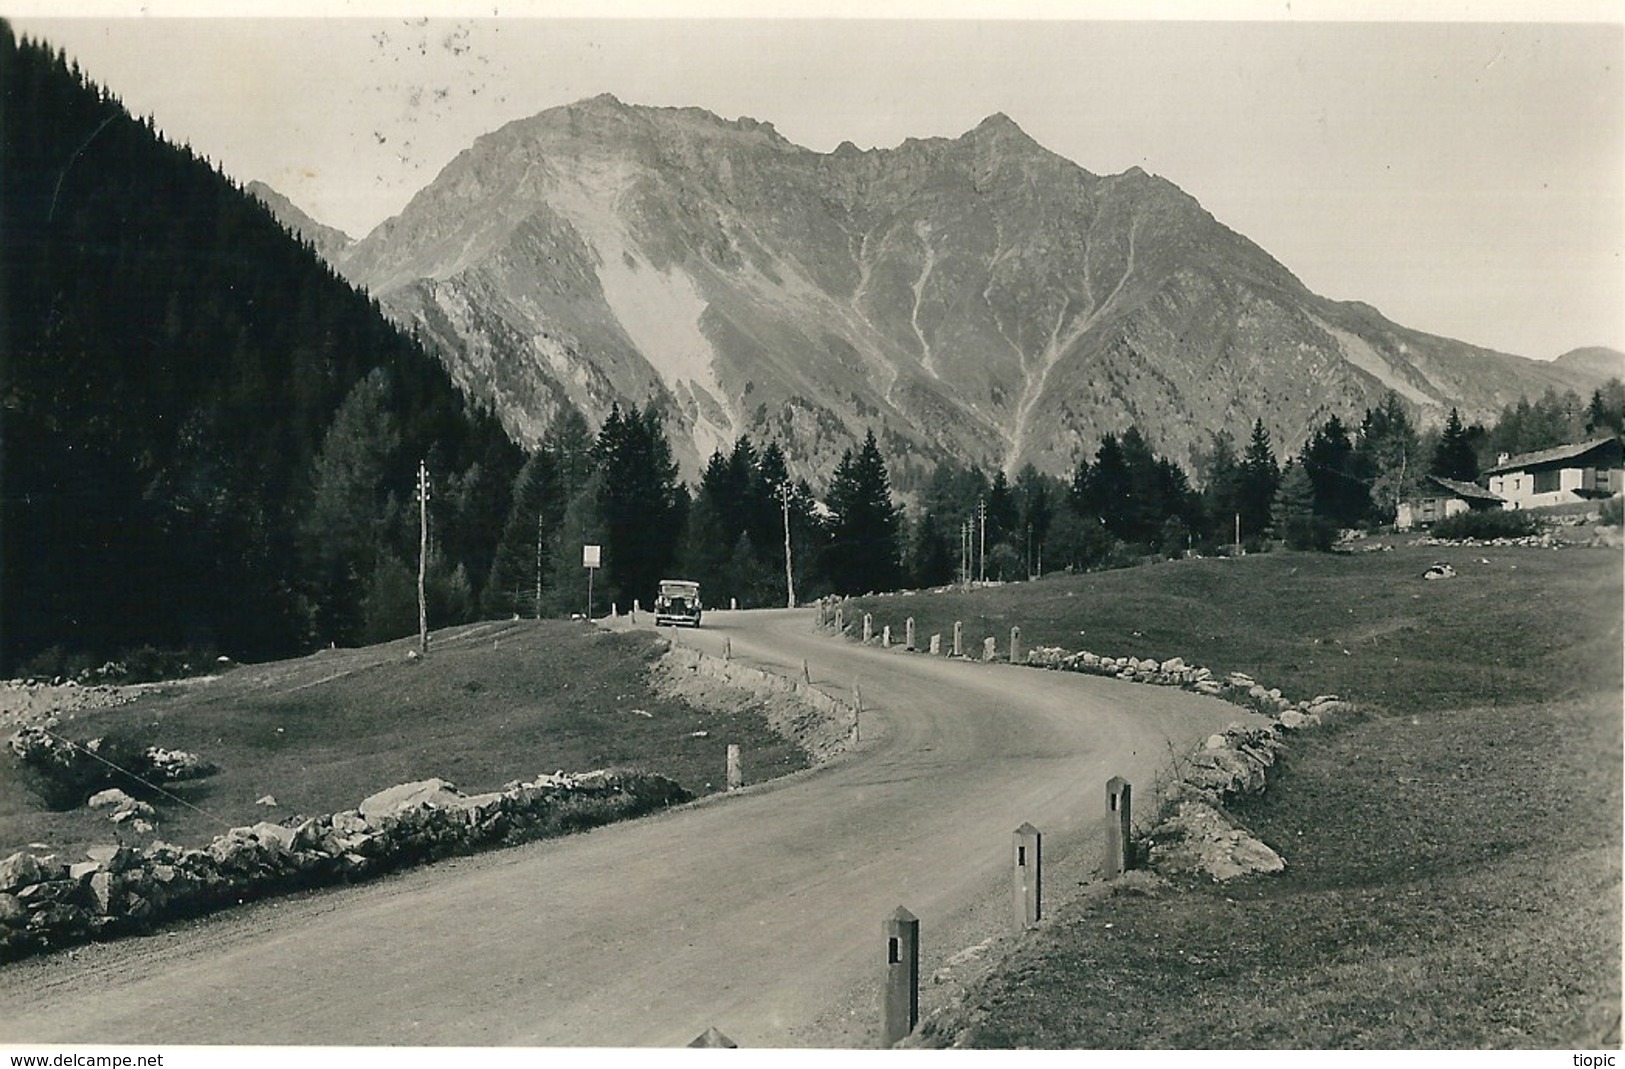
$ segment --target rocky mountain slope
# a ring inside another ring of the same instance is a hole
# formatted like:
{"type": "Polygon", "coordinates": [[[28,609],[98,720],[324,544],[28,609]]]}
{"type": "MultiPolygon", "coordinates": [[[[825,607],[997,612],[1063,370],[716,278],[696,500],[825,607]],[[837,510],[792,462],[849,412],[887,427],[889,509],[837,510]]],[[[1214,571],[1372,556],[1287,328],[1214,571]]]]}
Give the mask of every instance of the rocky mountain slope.
{"type": "Polygon", "coordinates": [[[319,255],[331,263],[335,263],[344,257],[355,240],[341,230],[321,223],[312,218],[285,196],[261,181],[251,181],[244,188],[244,192],[265,204],[283,225],[297,237],[311,245],[319,255]]]}
{"type": "Polygon", "coordinates": [[[1183,460],[1221,428],[1241,439],[1261,415],[1282,452],[1292,452],[1330,411],[1354,420],[1392,387],[1429,421],[1458,405],[1470,419],[1550,386],[1588,390],[1600,377],[1589,367],[1542,364],[1403,328],[1368,306],[1319,298],[1260,247],[1220,223],[1177,186],[1137,169],[1101,177],[1045,149],[1002,114],[953,139],[910,140],[893,149],[811,152],[751,118],[728,122],[702,110],[631,107],[604,95],[517,121],[476,140],[397,216],[331,257],[345,274],[440,344],[460,385],[495,402],[512,434],[533,442],[565,402],[599,419],[614,401],[660,404],[686,472],[741,433],[781,442],[799,471],[820,478],[868,427],[904,469],[951,457],[1012,469],[1027,461],[1060,473],[1104,434],[1137,423],[1160,451],[1183,460]]]}

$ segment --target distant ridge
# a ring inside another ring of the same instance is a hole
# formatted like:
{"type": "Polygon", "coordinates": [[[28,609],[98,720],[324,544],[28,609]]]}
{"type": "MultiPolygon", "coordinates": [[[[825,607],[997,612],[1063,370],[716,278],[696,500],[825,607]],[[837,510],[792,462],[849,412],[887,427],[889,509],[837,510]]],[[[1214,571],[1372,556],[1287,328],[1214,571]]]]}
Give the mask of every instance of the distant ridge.
{"type": "Polygon", "coordinates": [[[1027,462],[1059,474],[1107,434],[1137,423],[1160,451],[1187,463],[1221,429],[1242,440],[1259,416],[1284,454],[1333,412],[1354,423],[1392,389],[1427,423],[1457,406],[1467,419],[1490,419],[1505,403],[1552,388],[1588,391],[1601,379],[1592,364],[1530,360],[1407,329],[1364,304],[1320,298],[1264,250],[1215,219],[1178,186],[1138,169],[1101,177],[1037,144],[1010,116],[995,113],[958,138],[909,139],[893,149],[809,151],[755,119],[725,120],[701,109],[635,107],[606,94],[510,123],[475,140],[395,217],[332,256],[343,272],[440,345],[459,384],[493,403],[516,438],[533,443],[566,404],[600,420],[614,402],[658,403],[688,473],[740,434],[781,442],[798,472],[819,478],[871,427],[906,479],[946,456],[1012,470],[1027,462]]]}

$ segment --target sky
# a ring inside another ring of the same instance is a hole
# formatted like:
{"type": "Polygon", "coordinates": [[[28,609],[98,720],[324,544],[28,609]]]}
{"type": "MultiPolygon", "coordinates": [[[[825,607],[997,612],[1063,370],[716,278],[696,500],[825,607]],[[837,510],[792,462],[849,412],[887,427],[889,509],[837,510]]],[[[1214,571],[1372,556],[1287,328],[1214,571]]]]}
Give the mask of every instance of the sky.
{"type": "Polygon", "coordinates": [[[688,106],[770,122],[790,141],[826,153],[847,139],[864,148],[891,148],[910,137],[957,136],[1001,110],[1041,144],[1099,175],[1137,166],[1175,182],[1223,223],[1255,241],[1323,296],[1367,302],[1406,326],[1541,360],[1589,344],[1625,349],[1625,0],[1547,0],[1543,3],[1278,1],[1189,4],[915,2],[832,0],[695,0],[674,5],[592,4],[593,19],[571,1],[481,5],[433,0],[408,8],[381,0],[293,1],[269,7],[207,5],[235,17],[189,17],[188,0],[15,0],[7,6],[15,30],[60,47],[129,106],[242,181],[264,180],[318,219],[358,237],[394,213],[476,137],[512,120],[608,91],[629,104],[688,106]]]}

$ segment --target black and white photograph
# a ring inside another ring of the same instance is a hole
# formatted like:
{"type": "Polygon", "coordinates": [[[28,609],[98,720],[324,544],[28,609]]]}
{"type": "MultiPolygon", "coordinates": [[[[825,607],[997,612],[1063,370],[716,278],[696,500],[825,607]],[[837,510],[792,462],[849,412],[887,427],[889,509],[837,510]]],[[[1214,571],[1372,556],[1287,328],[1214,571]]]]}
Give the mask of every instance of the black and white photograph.
{"type": "Polygon", "coordinates": [[[876,1050],[1043,1052],[1163,1067],[1187,1052],[1334,1052],[1370,1063],[1401,1050],[1563,1069],[1620,1067],[1625,735],[1625,2],[1224,2],[577,0],[13,1],[0,13],[0,1053],[10,1066],[527,1065],[573,1050],[688,1064],[734,1047],[776,1066],[876,1050]]]}

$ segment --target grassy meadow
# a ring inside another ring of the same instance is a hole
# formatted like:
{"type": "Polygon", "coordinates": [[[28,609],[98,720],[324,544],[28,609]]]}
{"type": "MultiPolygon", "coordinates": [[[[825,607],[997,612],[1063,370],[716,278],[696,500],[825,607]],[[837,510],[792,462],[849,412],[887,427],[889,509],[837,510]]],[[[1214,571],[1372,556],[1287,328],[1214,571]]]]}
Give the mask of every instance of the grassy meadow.
{"type": "Polygon", "coordinates": [[[1622,561],[1616,549],[1404,547],[1352,556],[1273,553],[1231,561],[1185,561],[983,590],[864,599],[878,626],[913,615],[923,637],[963,619],[967,643],[994,633],[1003,651],[1011,624],[1021,624],[1024,642],[1190,661],[1222,671],[1241,670],[1295,698],[1337,692],[1371,714],[1296,736],[1282,773],[1266,794],[1236,809],[1240,821],[1285,858],[1284,873],[1221,884],[1157,879],[1137,872],[1117,886],[1092,884],[1026,938],[952,1010],[925,1022],[917,1043],[992,1048],[1577,1048],[1620,1044],[1622,747],[1622,561]],[[1455,579],[1423,581],[1422,572],[1436,560],[1453,564],[1455,579]]]}
{"type": "MultiPolygon", "coordinates": [[[[662,773],[699,796],[724,787],[727,743],[740,743],[753,779],[806,767],[804,752],[770,731],[763,717],[706,712],[650,691],[644,672],[664,644],[648,632],[604,633],[581,623],[516,621],[474,625],[434,634],[428,659],[409,660],[416,638],[372,647],[323,651],[298,660],[240,667],[218,678],[164,685],[130,705],[83,712],[62,721],[56,732],[79,741],[113,732],[129,733],[149,744],[195,752],[221,766],[216,776],[168,786],[181,801],[150,796],[158,814],[157,837],[184,845],[200,845],[229,826],[351,809],[369,794],[398,783],[438,776],[473,794],[546,772],[618,767],[662,773]],[[265,794],[276,798],[276,808],[255,804],[265,794]]],[[[0,776],[0,857],[37,840],[74,856],[85,846],[122,840],[136,845],[151,841],[89,809],[51,812],[26,788],[7,754],[8,775],[0,776]]]]}

